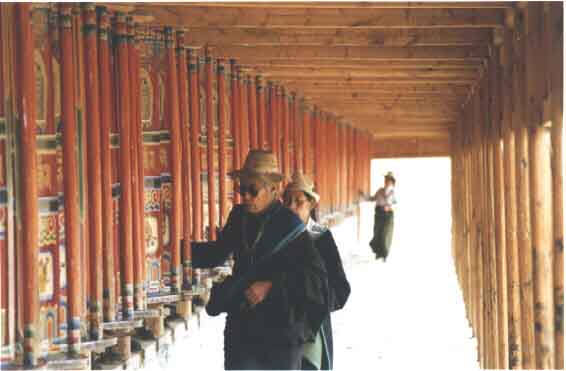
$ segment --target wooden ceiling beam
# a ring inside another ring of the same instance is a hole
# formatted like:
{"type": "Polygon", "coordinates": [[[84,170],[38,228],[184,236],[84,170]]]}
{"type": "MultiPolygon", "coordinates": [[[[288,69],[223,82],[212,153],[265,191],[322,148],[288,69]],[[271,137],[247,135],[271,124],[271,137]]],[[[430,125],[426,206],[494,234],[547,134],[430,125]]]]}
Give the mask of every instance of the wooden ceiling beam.
{"type": "Polygon", "coordinates": [[[431,69],[438,69],[442,70],[455,69],[477,69],[481,67],[481,61],[475,60],[451,60],[447,61],[439,60],[435,61],[427,60],[408,59],[404,60],[360,60],[356,61],[340,60],[316,59],[318,58],[297,60],[291,58],[287,59],[260,60],[252,61],[247,61],[244,59],[236,59],[237,65],[246,68],[294,68],[307,66],[310,68],[323,68],[328,67],[349,69],[353,70],[358,69],[394,70],[431,69]]]}
{"type": "Polygon", "coordinates": [[[260,2],[257,7],[243,8],[211,8],[203,6],[195,6],[189,3],[172,5],[137,3],[133,15],[153,15],[158,23],[181,27],[232,27],[236,28],[249,27],[280,28],[428,28],[441,28],[502,27],[504,23],[504,9],[496,8],[470,8],[466,9],[452,8],[431,8],[410,9],[386,8],[382,9],[350,8],[274,8],[262,7],[260,2]]]}
{"type": "Polygon", "coordinates": [[[433,60],[460,60],[481,61],[489,56],[489,51],[487,47],[479,46],[445,47],[438,46],[422,47],[353,47],[339,46],[335,47],[315,46],[228,46],[220,48],[212,48],[212,54],[221,58],[231,58],[242,59],[250,63],[262,60],[285,59],[327,59],[347,61],[362,60],[403,60],[408,59],[433,60]]]}
{"type": "MultiPolygon", "coordinates": [[[[356,1],[350,2],[344,1],[340,2],[336,1],[320,1],[314,2],[296,1],[279,1],[275,2],[265,2],[261,3],[255,2],[196,2],[191,4],[197,6],[217,8],[222,7],[235,8],[254,8],[259,6],[263,8],[305,8],[309,9],[332,8],[352,8],[375,9],[383,9],[394,8],[403,9],[407,8],[414,9],[425,9],[450,8],[454,9],[458,8],[462,9],[479,8],[477,9],[490,8],[499,8],[504,9],[512,6],[512,3],[503,1],[465,2],[405,2],[380,2],[366,1],[360,2],[356,1]]],[[[178,3],[169,3],[165,2],[164,5],[178,5],[178,3]]]]}
{"type": "Polygon", "coordinates": [[[392,76],[399,77],[422,76],[432,76],[436,77],[451,76],[476,76],[479,72],[479,68],[454,68],[450,69],[430,68],[422,68],[414,67],[410,69],[406,68],[397,69],[393,67],[385,68],[377,68],[369,66],[364,66],[356,68],[350,68],[339,66],[310,67],[308,64],[301,67],[295,66],[289,66],[281,67],[277,66],[271,67],[249,66],[241,67],[241,70],[251,74],[260,74],[265,76],[294,75],[308,74],[311,75],[337,75],[342,76],[346,75],[353,76],[392,76]]]}
{"type": "Polygon", "coordinates": [[[436,28],[414,29],[314,29],[304,28],[276,29],[259,27],[249,28],[207,28],[193,27],[186,30],[186,44],[195,47],[209,46],[222,47],[242,45],[247,46],[289,45],[328,46],[363,46],[386,47],[435,46],[467,46],[492,44],[493,32],[490,28],[450,28],[444,29],[436,28]]]}
{"type": "Polygon", "coordinates": [[[454,77],[446,78],[423,78],[379,77],[374,78],[370,77],[360,78],[351,78],[353,77],[343,78],[331,76],[329,77],[322,76],[318,77],[300,76],[289,76],[287,77],[270,77],[271,79],[283,85],[294,83],[302,84],[304,86],[306,82],[311,81],[319,85],[312,84],[313,87],[320,86],[320,82],[325,82],[335,85],[352,85],[348,83],[362,83],[375,84],[384,83],[392,85],[399,85],[403,86],[412,85],[420,85],[449,84],[453,86],[472,85],[478,80],[475,78],[458,78],[454,77]]]}
{"type": "Polygon", "coordinates": [[[381,78],[386,79],[392,78],[401,79],[425,79],[438,78],[441,82],[444,79],[468,79],[475,80],[479,78],[479,73],[474,70],[455,70],[441,71],[437,70],[431,71],[422,70],[416,71],[375,71],[370,70],[360,71],[339,70],[333,69],[325,70],[306,68],[294,71],[290,70],[266,70],[258,71],[264,78],[277,80],[284,79],[301,78],[318,79],[322,80],[327,79],[346,79],[359,80],[367,78],[373,79],[377,79],[381,78]]]}

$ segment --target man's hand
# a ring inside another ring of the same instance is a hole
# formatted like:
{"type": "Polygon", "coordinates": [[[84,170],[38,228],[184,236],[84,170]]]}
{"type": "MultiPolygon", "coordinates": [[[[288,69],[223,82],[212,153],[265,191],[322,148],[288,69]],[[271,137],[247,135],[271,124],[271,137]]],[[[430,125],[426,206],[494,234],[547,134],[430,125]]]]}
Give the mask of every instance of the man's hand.
{"type": "Polygon", "coordinates": [[[263,301],[271,289],[272,285],[272,281],[258,281],[251,284],[249,288],[245,292],[246,298],[252,307],[263,301]]]}

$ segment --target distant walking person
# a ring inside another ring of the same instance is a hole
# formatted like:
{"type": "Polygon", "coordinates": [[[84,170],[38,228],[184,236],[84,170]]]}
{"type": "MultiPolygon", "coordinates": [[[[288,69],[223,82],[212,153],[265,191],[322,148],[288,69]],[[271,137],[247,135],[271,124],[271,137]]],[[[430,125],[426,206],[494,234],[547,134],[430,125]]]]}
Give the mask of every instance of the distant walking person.
{"type": "Polygon", "coordinates": [[[374,221],[374,234],[373,238],[370,242],[370,246],[378,259],[382,258],[385,263],[389,254],[392,242],[394,223],[394,212],[393,205],[397,204],[394,189],[396,181],[392,172],[388,172],[385,176],[384,183],[384,187],[381,188],[368,200],[376,202],[374,221]]]}

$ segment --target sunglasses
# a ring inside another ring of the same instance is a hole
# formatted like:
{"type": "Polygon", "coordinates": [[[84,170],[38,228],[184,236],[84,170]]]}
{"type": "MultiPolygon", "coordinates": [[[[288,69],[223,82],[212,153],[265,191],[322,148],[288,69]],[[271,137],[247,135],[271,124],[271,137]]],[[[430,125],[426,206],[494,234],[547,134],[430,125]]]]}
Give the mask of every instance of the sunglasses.
{"type": "Polygon", "coordinates": [[[247,193],[251,195],[250,196],[256,198],[259,193],[260,189],[258,189],[255,185],[255,184],[248,185],[244,184],[242,184],[239,186],[238,193],[243,196],[247,193]]]}

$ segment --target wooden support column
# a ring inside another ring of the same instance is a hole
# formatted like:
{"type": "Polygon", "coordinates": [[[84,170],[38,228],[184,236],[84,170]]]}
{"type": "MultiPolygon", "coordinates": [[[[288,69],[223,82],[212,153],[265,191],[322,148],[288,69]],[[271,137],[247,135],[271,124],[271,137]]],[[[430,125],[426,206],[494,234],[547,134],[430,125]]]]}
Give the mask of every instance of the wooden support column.
{"type": "Polygon", "coordinates": [[[272,85],[271,100],[271,114],[272,118],[271,125],[271,150],[275,155],[278,161],[279,166],[281,166],[281,160],[279,148],[280,148],[279,141],[280,136],[279,125],[280,120],[279,118],[280,112],[279,101],[280,103],[279,87],[276,85],[272,85]]]}
{"type": "Polygon", "coordinates": [[[303,161],[302,167],[303,173],[312,177],[312,170],[310,166],[310,152],[312,148],[310,132],[311,132],[311,113],[309,109],[303,101],[301,105],[302,117],[302,163],[303,161]]]}
{"type": "Polygon", "coordinates": [[[550,273],[554,268],[553,228],[552,213],[552,192],[551,143],[549,114],[545,110],[545,96],[548,92],[548,68],[539,69],[535,65],[545,65],[545,61],[549,58],[548,54],[552,47],[545,47],[543,5],[527,3],[521,8],[524,31],[524,53],[525,83],[527,96],[526,103],[526,125],[530,127],[530,139],[529,146],[530,170],[531,212],[532,233],[534,285],[534,312],[536,353],[536,363],[537,369],[555,369],[555,337],[553,277],[550,273]]]}
{"type": "Polygon", "coordinates": [[[180,243],[182,230],[181,217],[182,198],[181,191],[182,182],[181,163],[181,132],[179,118],[178,77],[176,64],[175,51],[176,41],[172,28],[167,27],[164,29],[165,35],[165,41],[167,68],[167,88],[169,92],[167,103],[168,105],[167,110],[169,114],[171,139],[170,145],[171,171],[172,185],[170,226],[171,230],[170,248],[171,250],[171,286],[172,292],[179,292],[181,288],[182,275],[181,260],[181,252],[180,243]]]}
{"type": "MultiPolygon", "coordinates": [[[[239,95],[237,78],[238,79],[235,60],[231,59],[230,62],[231,84],[231,123],[233,143],[233,169],[240,169],[242,165],[242,160],[240,157],[240,136],[241,136],[239,120],[240,120],[239,105],[239,95]]],[[[240,195],[237,188],[237,182],[234,182],[234,204],[240,204],[240,195]]]]}
{"type": "MultiPolygon", "coordinates": [[[[317,193],[321,196],[321,169],[320,157],[321,149],[321,142],[320,135],[316,135],[319,133],[319,129],[320,112],[316,106],[314,106],[313,109],[311,126],[309,135],[312,139],[313,148],[312,153],[312,157],[315,159],[312,163],[312,173],[313,179],[317,193]]],[[[319,204],[319,213],[321,210],[321,204],[319,204]]]]}
{"type": "Polygon", "coordinates": [[[225,72],[225,66],[223,60],[217,60],[217,72],[218,120],[218,152],[219,182],[219,226],[222,227],[227,219],[228,213],[228,204],[226,188],[227,165],[226,160],[227,156],[226,145],[226,103],[225,99],[226,95],[225,72]]]}
{"type": "Polygon", "coordinates": [[[130,68],[125,17],[123,13],[116,13],[116,29],[118,57],[117,61],[118,73],[118,115],[120,130],[120,212],[120,246],[122,261],[121,273],[123,302],[123,318],[127,320],[132,319],[134,310],[133,305],[133,240],[132,229],[133,225],[132,204],[132,187],[131,180],[132,176],[131,161],[131,135],[130,126],[131,122],[130,101],[129,68],[130,68]]]}
{"type": "Polygon", "coordinates": [[[516,20],[514,12],[509,12],[507,17],[512,17],[514,34],[510,40],[510,34],[505,35],[509,44],[507,53],[512,53],[507,62],[511,80],[509,101],[513,110],[511,119],[515,128],[516,142],[516,161],[517,183],[516,187],[517,193],[517,239],[519,255],[520,283],[521,323],[522,362],[522,368],[532,369],[536,368],[533,283],[533,250],[532,252],[530,201],[531,193],[529,187],[530,168],[529,149],[529,134],[526,126],[526,116],[525,108],[527,104],[526,95],[524,53],[524,43],[522,34],[524,30],[523,23],[516,20]]]}
{"type": "Polygon", "coordinates": [[[139,73],[140,68],[139,61],[139,52],[137,48],[136,27],[132,19],[128,16],[128,43],[130,66],[129,70],[131,121],[131,155],[132,176],[131,180],[132,184],[133,240],[134,300],[134,306],[135,310],[143,310],[146,308],[145,301],[145,290],[144,286],[145,278],[144,270],[145,262],[145,247],[143,230],[144,216],[143,181],[143,151],[140,104],[139,73]]]}
{"type": "Polygon", "coordinates": [[[266,145],[267,130],[266,123],[266,108],[265,89],[263,84],[263,80],[261,76],[256,76],[255,82],[255,86],[257,99],[257,116],[258,138],[258,149],[264,149],[266,145]]]}
{"type": "Polygon", "coordinates": [[[275,125],[276,117],[275,119],[276,109],[276,88],[272,81],[268,82],[268,87],[267,94],[269,94],[268,110],[267,121],[267,140],[268,142],[266,147],[274,153],[275,153],[275,146],[276,134],[275,125]]]}
{"type": "Polygon", "coordinates": [[[34,37],[32,31],[31,4],[20,3],[15,5],[15,36],[17,44],[16,70],[18,78],[16,88],[16,100],[19,123],[19,148],[18,155],[20,159],[19,180],[21,195],[21,222],[25,221],[21,228],[21,245],[23,276],[23,301],[22,306],[19,310],[23,319],[23,359],[25,367],[30,368],[38,365],[40,348],[39,315],[39,298],[38,265],[39,221],[37,171],[37,156],[35,106],[35,72],[33,60],[34,37]]]}
{"type": "Polygon", "coordinates": [[[247,118],[248,114],[247,103],[248,101],[247,90],[245,85],[244,76],[240,69],[238,72],[238,79],[237,81],[239,93],[238,95],[239,99],[239,106],[240,118],[239,122],[240,126],[240,142],[239,146],[240,150],[240,158],[243,164],[244,163],[250,148],[250,132],[249,123],[247,118]]]}
{"type": "Polygon", "coordinates": [[[214,130],[213,87],[214,71],[213,60],[207,49],[205,60],[206,76],[206,117],[207,139],[207,160],[208,202],[209,231],[208,240],[216,240],[216,228],[217,224],[216,209],[216,193],[215,178],[214,155],[215,135],[214,130]]]}
{"type": "Polygon", "coordinates": [[[193,229],[192,227],[193,240],[198,241],[202,241],[202,190],[200,176],[201,178],[201,168],[199,140],[200,138],[200,108],[199,97],[198,66],[197,57],[194,50],[189,50],[189,95],[190,131],[190,144],[191,150],[190,155],[191,159],[192,213],[193,229]]]}
{"type": "Polygon", "coordinates": [[[115,309],[116,303],[113,234],[113,227],[112,176],[110,140],[111,116],[112,105],[111,94],[110,57],[108,36],[109,32],[109,19],[105,7],[98,7],[99,22],[98,35],[98,65],[100,69],[99,81],[100,85],[100,121],[101,138],[100,142],[101,154],[101,172],[102,216],[103,270],[103,309],[104,321],[113,321],[116,317],[115,309]]]}
{"type": "Polygon", "coordinates": [[[281,99],[282,113],[282,154],[281,154],[283,174],[284,174],[286,179],[290,178],[291,169],[290,152],[290,126],[289,119],[290,97],[285,90],[283,90],[281,99]]]}
{"type": "Polygon", "coordinates": [[[248,105],[248,122],[250,138],[250,149],[255,149],[259,148],[258,130],[257,103],[256,88],[253,79],[247,74],[245,81],[245,88],[247,89],[248,105]]]}
{"type": "Polygon", "coordinates": [[[181,254],[183,271],[182,290],[190,290],[192,285],[192,269],[191,256],[192,224],[191,191],[192,187],[191,180],[190,141],[189,97],[188,96],[189,89],[188,78],[188,65],[187,52],[185,46],[185,32],[182,30],[177,31],[177,46],[176,53],[179,76],[178,83],[180,128],[181,144],[182,200],[182,236],[183,242],[181,246],[181,254]]]}
{"type": "MultiPolygon", "coordinates": [[[[68,291],[68,337],[69,349],[72,354],[78,354],[80,350],[81,304],[81,275],[80,271],[81,263],[80,253],[79,198],[78,173],[78,163],[76,153],[76,139],[77,135],[76,128],[76,114],[74,102],[75,92],[74,65],[73,58],[74,52],[72,36],[71,6],[60,4],[61,68],[62,73],[61,80],[61,116],[63,124],[63,172],[65,216],[65,238],[68,291]]],[[[20,34],[25,33],[25,28],[21,28],[20,34]]],[[[32,233],[34,237],[38,233],[32,233]]]]}
{"type": "Polygon", "coordinates": [[[97,340],[102,339],[102,296],[103,282],[102,259],[102,198],[101,169],[100,162],[101,161],[99,87],[98,60],[96,14],[93,4],[83,4],[83,33],[85,45],[85,90],[86,96],[87,153],[89,193],[88,191],[89,204],[88,215],[89,220],[88,227],[88,232],[90,255],[90,301],[89,305],[90,325],[90,338],[97,340]]]}
{"type": "Polygon", "coordinates": [[[563,145],[564,141],[563,104],[563,10],[563,3],[547,3],[549,9],[545,8],[547,17],[545,23],[548,40],[551,46],[547,46],[547,50],[551,50],[552,54],[547,60],[550,64],[549,70],[551,71],[550,80],[550,118],[552,122],[552,170],[553,192],[552,190],[554,249],[554,271],[555,353],[556,354],[554,368],[559,369],[564,369],[564,210],[564,166],[563,161],[564,152],[563,145]]]}

